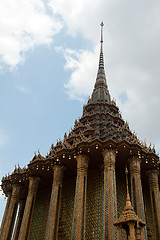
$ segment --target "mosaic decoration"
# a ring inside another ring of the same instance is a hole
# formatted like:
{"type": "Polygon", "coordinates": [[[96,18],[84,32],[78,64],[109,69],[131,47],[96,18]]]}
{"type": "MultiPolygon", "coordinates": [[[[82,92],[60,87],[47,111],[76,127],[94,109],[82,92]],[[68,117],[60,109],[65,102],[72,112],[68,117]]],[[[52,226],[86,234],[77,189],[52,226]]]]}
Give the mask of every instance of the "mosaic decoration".
{"type": "Polygon", "coordinates": [[[73,224],[73,240],[75,239],[76,235],[75,236],[76,232],[76,228],[77,214],[78,201],[78,197],[79,187],[80,176],[78,176],[77,183],[76,193],[75,206],[75,210],[73,224]]]}
{"type": "Polygon", "coordinates": [[[26,238],[25,239],[27,240],[28,239],[29,229],[30,225],[33,212],[32,213],[34,204],[35,201],[35,198],[33,197],[31,206],[29,218],[28,223],[26,234],[26,238]]]}
{"type": "Polygon", "coordinates": [[[54,192],[54,186],[53,186],[51,199],[50,203],[50,207],[48,208],[50,208],[49,211],[50,211],[49,214],[48,220],[47,227],[46,239],[50,238],[49,237],[49,232],[51,220],[52,210],[50,210],[51,209],[53,208],[54,192]]]}
{"type": "Polygon", "coordinates": [[[106,170],[105,173],[105,177],[104,175],[105,180],[104,178],[106,188],[105,189],[105,238],[108,240],[108,175],[106,170]]]}
{"type": "Polygon", "coordinates": [[[59,185],[58,190],[58,195],[57,200],[56,213],[55,226],[53,240],[56,240],[57,227],[59,226],[57,226],[59,221],[58,222],[58,217],[59,213],[58,215],[59,211],[60,201],[60,196],[61,188],[59,185]]]}
{"type": "Polygon", "coordinates": [[[72,227],[73,216],[74,206],[75,192],[75,188],[76,178],[72,179],[71,179],[64,181],[62,191],[62,226],[64,230],[65,236],[65,240],[69,240],[71,239],[72,227]]]}
{"type": "Polygon", "coordinates": [[[101,240],[102,238],[103,209],[102,210],[103,202],[103,173],[99,170],[101,169],[97,169],[92,171],[91,170],[88,174],[87,193],[86,215],[86,240],[94,239],[99,240],[97,239],[101,240]]]}
{"type": "Polygon", "coordinates": [[[85,217],[85,206],[86,198],[85,200],[86,196],[86,176],[84,176],[84,184],[83,189],[84,187],[83,198],[83,213],[82,226],[82,240],[84,239],[84,231],[85,217]]]}
{"type": "MultiPolygon", "coordinates": [[[[118,171],[116,171],[116,182],[117,198],[117,219],[119,218],[123,211],[125,206],[126,200],[126,189],[125,174],[118,171]]],[[[127,237],[126,233],[124,229],[121,229],[121,238],[122,240],[126,240],[127,238],[127,237]]]]}
{"type": "MultiPolygon", "coordinates": [[[[116,208],[116,195],[115,188],[116,190],[115,177],[115,172],[113,172],[113,197],[114,211],[114,221],[118,220],[117,219],[116,208]]],[[[114,227],[114,236],[115,240],[117,240],[117,229],[115,225],[114,227]]]]}
{"type": "Polygon", "coordinates": [[[159,204],[160,202],[160,194],[158,190],[158,194],[159,204]]]}
{"type": "Polygon", "coordinates": [[[47,223],[48,215],[50,200],[51,192],[51,188],[47,188],[49,189],[42,190],[37,192],[37,194],[34,209],[32,221],[30,232],[29,240],[44,240],[45,238],[46,225],[47,223]]]}
{"type": "MultiPolygon", "coordinates": [[[[143,201],[142,197],[143,199],[142,193],[141,182],[139,177],[139,183],[140,195],[141,205],[142,215],[142,219],[145,223],[145,217],[143,205],[143,201]]],[[[144,228],[144,236],[145,240],[147,239],[146,232],[146,228],[144,228]]]]}
{"type": "MultiPolygon", "coordinates": [[[[20,232],[19,238],[21,238],[23,228],[24,224],[24,223],[23,219],[22,222],[20,232]]],[[[24,217],[26,214],[26,209],[28,209],[28,201],[26,201],[26,204],[24,212],[24,217]]]]}
{"type": "Polygon", "coordinates": [[[157,214],[156,207],[155,198],[154,191],[152,191],[152,197],[153,205],[154,215],[156,226],[155,225],[156,229],[156,234],[159,240],[158,224],[157,214]]]}
{"type": "MultiPolygon", "coordinates": [[[[147,227],[147,231],[149,231],[152,236],[154,235],[153,228],[152,212],[150,198],[150,190],[149,192],[146,185],[145,187],[143,187],[144,204],[145,208],[145,212],[147,227]]],[[[150,237],[149,239],[151,239],[150,237]]]]}
{"type": "Polygon", "coordinates": [[[136,196],[135,183],[135,179],[133,176],[132,180],[133,190],[133,204],[132,202],[134,209],[134,210],[136,213],[137,215],[137,201],[136,196]]]}

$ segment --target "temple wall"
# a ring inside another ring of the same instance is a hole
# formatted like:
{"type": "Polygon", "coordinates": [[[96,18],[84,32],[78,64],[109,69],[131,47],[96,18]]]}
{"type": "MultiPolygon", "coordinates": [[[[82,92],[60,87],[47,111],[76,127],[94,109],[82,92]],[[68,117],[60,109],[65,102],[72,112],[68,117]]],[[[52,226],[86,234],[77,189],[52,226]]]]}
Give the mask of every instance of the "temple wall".
{"type": "Polygon", "coordinates": [[[102,239],[102,235],[103,215],[103,208],[102,210],[103,204],[103,170],[101,171],[98,167],[97,169],[89,172],[88,175],[87,197],[86,214],[86,238],[87,240],[92,239],[102,239]]]}
{"type": "Polygon", "coordinates": [[[46,224],[47,223],[49,204],[50,202],[51,188],[47,189],[41,191],[38,191],[37,194],[34,210],[31,227],[30,230],[30,235],[29,240],[44,240],[45,236],[46,224]]]}
{"type": "Polygon", "coordinates": [[[74,203],[75,185],[76,179],[74,178],[75,179],[70,179],[66,181],[65,180],[63,184],[62,195],[62,227],[65,233],[65,240],[67,240],[71,238],[72,227],[73,211],[74,207],[74,203]]]}
{"type": "MultiPolygon", "coordinates": [[[[86,240],[89,240],[93,238],[98,239],[103,239],[103,230],[102,232],[103,226],[103,171],[98,168],[96,169],[88,172],[87,192],[86,215],[86,240]]],[[[30,232],[29,240],[44,240],[46,228],[48,213],[51,192],[51,188],[36,192],[37,194],[30,232]]],[[[76,178],[67,180],[63,182],[62,199],[61,218],[61,222],[62,228],[65,234],[65,240],[71,240],[72,224],[74,205],[75,186],[76,178]]],[[[121,215],[124,209],[126,201],[126,191],[125,174],[120,172],[116,170],[116,175],[117,197],[117,218],[121,215]]],[[[146,218],[149,229],[153,237],[152,215],[149,192],[146,184],[143,188],[145,206],[146,218]]],[[[126,235],[124,231],[122,233],[122,239],[126,239],[126,235]]]]}
{"type": "MultiPolygon", "coordinates": [[[[124,172],[118,171],[116,168],[116,178],[117,194],[117,218],[119,218],[123,211],[126,203],[126,181],[124,172]]],[[[121,236],[122,240],[128,239],[127,238],[125,230],[122,229],[121,232],[121,236]]]]}
{"type": "Polygon", "coordinates": [[[126,203],[126,183],[125,174],[120,172],[120,171],[117,170],[116,173],[116,178],[117,194],[117,218],[119,218],[123,211],[126,203]]]}
{"type": "Polygon", "coordinates": [[[153,238],[154,234],[153,227],[152,212],[151,207],[150,197],[149,186],[146,186],[146,184],[143,188],[144,197],[145,211],[147,226],[147,231],[149,230],[152,236],[153,237],[149,239],[155,239],[153,238]]]}

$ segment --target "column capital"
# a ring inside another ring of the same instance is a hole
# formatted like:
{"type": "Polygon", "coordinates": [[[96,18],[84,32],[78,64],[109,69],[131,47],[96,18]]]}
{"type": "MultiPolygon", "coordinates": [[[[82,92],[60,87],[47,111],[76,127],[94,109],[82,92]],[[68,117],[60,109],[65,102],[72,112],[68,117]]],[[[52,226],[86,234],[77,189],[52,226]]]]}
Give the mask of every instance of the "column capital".
{"type": "Polygon", "coordinates": [[[12,190],[11,190],[7,192],[6,195],[7,198],[11,197],[12,193],[12,190]]]}
{"type": "Polygon", "coordinates": [[[104,150],[103,149],[102,154],[104,158],[104,167],[107,167],[111,169],[113,167],[115,167],[116,157],[116,152],[115,150],[111,148],[108,148],[104,150]]]}
{"type": "Polygon", "coordinates": [[[62,185],[63,177],[63,175],[65,168],[63,165],[57,164],[58,165],[54,165],[53,168],[54,173],[53,180],[53,184],[56,185],[62,185]]]}
{"type": "Polygon", "coordinates": [[[158,185],[158,177],[159,173],[158,169],[150,169],[146,171],[147,177],[148,175],[149,184],[153,187],[157,187],[158,185]]]}
{"type": "Polygon", "coordinates": [[[29,178],[27,178],[31,181],[38,182],[40,181],[40,177],[38,176],[36,176],[32,175],[34,176],[29,176],[29,178]]]}
{"type": "Polygon", "coordinates": [[[78,154],[76,158],[77,162],[77,173],[87,173],[89,158],[89,156],[85,154],[79,154],[79,156],[78,154]]]}
{"type": "Polygon", "coordinates": [[[141,164],[141,160],[138,156],[134,156],[130,158],[128,158],[128,160],[131,174],[132,173],[134,173],[132,172],[139,174],[140,174],[141,164]]]}
{"type": "Polygon", "coordinates": [[[14,201],[19,202],[20,198],[23,185],[21,184],[15,183],[13,184],[12,185],[12,200],[16,200],[14,201]]]}
{"type": "Polygon", "coordinates": [[[32,193],[32,192],[36,192],[39,184],[40,178],[41,177],[35,176],[30,176],[29,179],[29,192],[32,193]]]}
{"type": "Polygon", "coordinates": [[[157,175],[158,176],[159,174],[159,170],[154,168],[152,169],[148,169],[146,172],[147,175],[151,175],[152,176],[157,175]]]}

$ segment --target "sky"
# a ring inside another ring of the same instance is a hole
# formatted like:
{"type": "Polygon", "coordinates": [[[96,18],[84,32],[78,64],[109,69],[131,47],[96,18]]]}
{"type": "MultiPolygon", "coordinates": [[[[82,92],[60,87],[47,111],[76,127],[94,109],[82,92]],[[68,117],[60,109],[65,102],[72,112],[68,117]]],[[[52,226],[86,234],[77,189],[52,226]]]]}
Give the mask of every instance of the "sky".
{"type": "MultiPolygon", "coordinates": [[[[14,166],[19,163],[21,167],[28,164],[32,159],[35,151],[39,149],[42,155],[46,155],[52,143],[56,144],[58,138],[63,139],[64,133],[69,131],[74,125],[74,120],[82,116],[82,109],[92,92],[96,77],[99,57],[100,39],[100,22],[104,21],[104,48],[105,68],[110,94],[115,99],[124,119],[129,122],[130,129],[136,132],[141,141],[146,139],[148,145],[155,144],[158,153],[160,149],[160,108],[160,82],[159,78],[160,72],[160,0],[140,0],[106,0],[81,0],[77,1],[71,0],[0,0],[0,130],[0,179],[6,174],[10,173],[14,170],[14,166]]],[[[1,221],[6,202],[1,190],[0,195],[0,221],[1,221]]]]}

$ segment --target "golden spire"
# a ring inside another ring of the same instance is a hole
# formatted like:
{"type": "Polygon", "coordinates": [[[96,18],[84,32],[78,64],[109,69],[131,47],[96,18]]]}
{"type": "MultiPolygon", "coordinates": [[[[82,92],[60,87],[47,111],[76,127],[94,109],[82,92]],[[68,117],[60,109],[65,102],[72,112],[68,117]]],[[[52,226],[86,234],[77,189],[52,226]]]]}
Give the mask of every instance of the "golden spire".
{"type": "MultiPolygon", "coordinates": [[[[101,27],[101,33],[100,48],[100,52],[99,65],[99,69],[104,69],[104,65],[103,52],[103,28],[104,24],[102,21],[100,25],[101,27]]],[[[105,80],[105,74],[103,71],[104,77],[103,77],[105,80]]]]}
{"type": "Polygon", "coordinates": [[[100,25],[101,26],[101,30],[100,45],[100,50],[99,63],[98,70],[97,74],[96,81],[92,95],[92,97],[91,97],[93,102],[102,101],[104,101],[109,103],[111,102],[111,98],[109,93],[108,88],[106,81],[106,77],[104,67],[103,47],[103,27],[104,25],[102,21],[100,25]]]}

